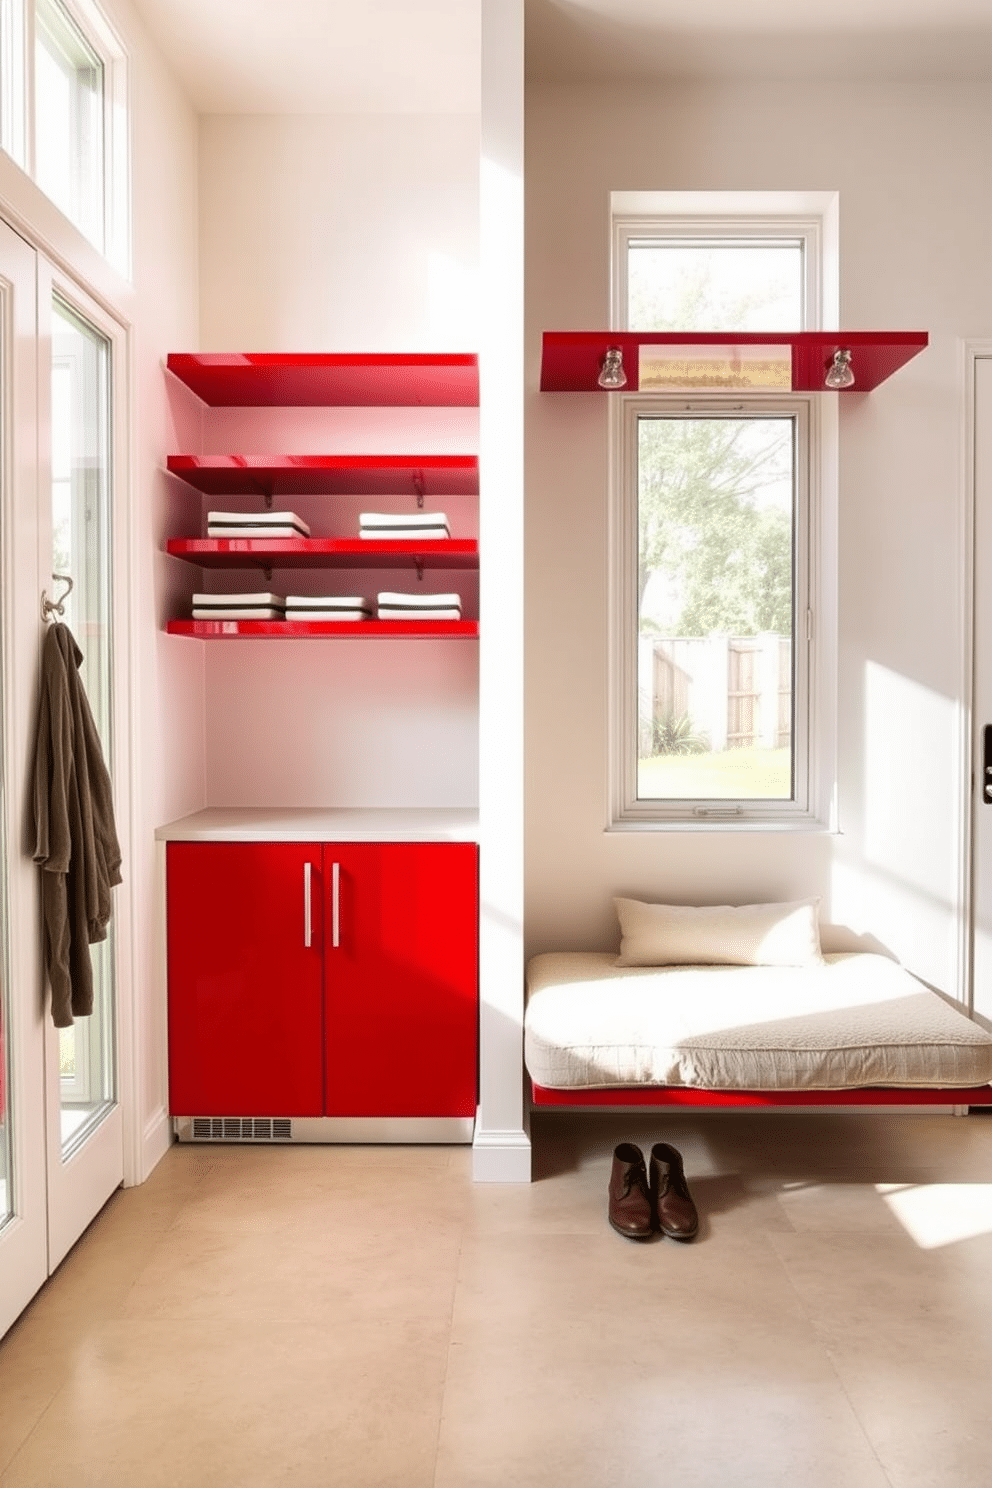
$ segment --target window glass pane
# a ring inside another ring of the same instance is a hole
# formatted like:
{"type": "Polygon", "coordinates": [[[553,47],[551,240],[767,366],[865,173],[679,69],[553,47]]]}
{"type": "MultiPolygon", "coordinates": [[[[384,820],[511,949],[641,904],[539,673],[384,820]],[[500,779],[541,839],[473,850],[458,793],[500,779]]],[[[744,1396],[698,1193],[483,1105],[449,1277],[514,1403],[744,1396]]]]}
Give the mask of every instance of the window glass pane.
{"type": "MultiPolygon", "coordinates": [[[[9,1026],[9,977],[6,881],[0,883],[0,1230],[13,1217],[12,1149],[12,1134],[10,1122],[10,1054],[7,1030],[9,1026]]],[[[0,775],[0,835],[3,831],[2,823],[7,818],[3,806],[3,781],[0,775]]],[[[3,723],[2,707],[0,707],[0,724],[3,723]]],[[[7,862],[5,850],[1,861],[7,862]]]]}
{"type": "Polygon", "coordinates": [[[94,244],[103,247],[104,71],[102,60],[56,0],[36,0],[35,23],[35,177],[40,187],[94,244]]]}
{"type": "MultiPolygon", "coordinates": [[[[112,768],[111,709],[110,546],[110,345],[105,336],[56,298],[52,318],[52,573],[72,576],[73,588],[65,603],[65,618],[84,655],[81,674],[108,764],[112,768]]],[[[115,1096],[114,1042],[113,950],[112,937],[91,947],[94,975],[94,1014],[60,1031],[61,1102],[63,1154],[67,1155],[109,1108],[115,1096]]]]}
{"type": "Polygon", "coordinates": [[[0,1230],[12,1217],[13,1189],[11,1171],[11,1135],[8,1110],[9,1075],[6,1030],[7,1023],[6,982],[3,966],[0,964],[0,975],[4,980],[4,986],[0,988],[0,1230]]]}
{"type": "Polygon", "coordinates": [[[631,239],[628,252],[628,329],[647,331],[790,331],[803,329],[803,248],[798,240],[775,241],[631,239]]]}
{"type": "MultiPolygon", "coordinates": [[[[11,1054],[9,1040],[11,993],[10,983],[8,873],[10,857],[6,833],[5,771],[0,757],[0,1230],[13,1216],[13,1140],[10,1090],[11,1054]]],[[[8,384],[12,374],[12,358],[8,359],[8,352],[13,343],[13,328],[10,296],[6,293],[0,295],[0,386],[8,384]]],[[[7,707],[5,670],[0,666],[0,752],[7,737],[6,705],[7,707]]],[[[0,405],[0,442],[5,444],[10,435],[6,409],[0,405]]],[[[0,483],[5,479],[6,462],[0,458],[0,483]]],[[[4,523],[0,517],[0,541],[5,540],[4,523]]],[[[0,496],[6,497],[6,490],[0,490],[0,496]]],[[[0,608],[0,627],[3,622],[0,608]]]]}
{"type": "Polygon", "coordinates": [[[24,28],[25,16],[25,0],[0,0],[0,145],[21,167],[25,166],[24,137],[25,133],[24,100],[25,83],[24,72],[25,42],[24,28]]]}
{"type": "Polygon", "coordinates": [[[638,742],[637,797],[642,800],[790,800],[795,792],[792,747],[795,488],[795,425],[792,417],[674,416],[640,416],[637,425],[638,485],[638,742]]]}

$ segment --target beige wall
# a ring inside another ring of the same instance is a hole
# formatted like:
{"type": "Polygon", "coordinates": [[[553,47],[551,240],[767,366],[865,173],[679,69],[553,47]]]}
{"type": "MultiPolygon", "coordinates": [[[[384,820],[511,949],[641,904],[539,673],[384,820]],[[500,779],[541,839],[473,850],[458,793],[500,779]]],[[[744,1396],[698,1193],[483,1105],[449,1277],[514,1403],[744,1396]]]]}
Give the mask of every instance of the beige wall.
{"type": "Polygon", "coordinates": [[[940,987],[954,985],[958,903],[960,791],[955,776],[962,681],[961,382],[958,339],[992,332],[992,288],[986,252],[992,221],[985,155],[992,110],[986,90],[968,85],[796,86],[531,87],[527,113],[527,341],[530,382],[527,429],[526,905],[528,950],[615,945],[614,893],[698,903],[823,894],[823,918],[887,947],[940,987]],[[840,409],[838,781],[839,835],[758,831],[607,833],[607,465],[605,400],[537,393],[541,330],[600,327],[609,317],[609,192],[661,190],[837,190],[840,204],[840,323],[847,328],[927,329],[931,348],[872,395],[843,402],[840,409]]]}

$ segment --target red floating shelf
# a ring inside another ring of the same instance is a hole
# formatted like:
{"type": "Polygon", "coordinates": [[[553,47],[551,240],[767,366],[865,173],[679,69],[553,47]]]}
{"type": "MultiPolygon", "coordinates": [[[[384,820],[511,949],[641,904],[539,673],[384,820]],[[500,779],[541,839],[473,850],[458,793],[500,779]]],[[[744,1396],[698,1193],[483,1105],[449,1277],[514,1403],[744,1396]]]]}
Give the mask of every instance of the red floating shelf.
{"type": "Polygon", "coordinates": [[[479,567],[478,543],[474,540],[450,539],[416,543],[408,540],[278,539],[226,539],[174,538],[167,541],[166,552],[204,568],[222,569],[251,567],[293,569],[346,568],[403,568],[422,563],[432,568],[453,569],[471,569],[479,567]]]}
{"type": "Polygon", "coordinates": [[[385,620],[322,622],[255,620],[188,620],[176,619],[166,622],[167,634],[206,639],[270,638],[287,639],[362,637],[368,639],[391,637],[420,638],[475,638],[479,632],[478,620],[399,621],[385,620]]]}
{"type": "Polygon", "coordinates": [[[229,455],[168,455],[167,469],[206,495],[261,495],[342,494],[363,495],[420,494],[430,497],[478,494],[478,456],[470,455],[229,455]]]}
{"type": "Polygon", "coordinates": [[[167,355],[167,368],[209,406],[477,406],[479,399],[478,358],[473,354],[248,354],[175,353],[167,355]]]}
{"type": "MultiPolygon", "coordinates": [[[[791,391],[827,391],[823,380],[837,350],[849,350],[855,385],[841,391],[854,393],[871,391],[929,344],[927,332],[840,331],[794,332],[789,333],[691,332],[546,331],[543,336],[541,390],[555,392],[603,392],[597,381],[604,355],[608,347],[620,347],[627,381],[624,391],[638,392],[640,347],[725,347],[731,356],[736,348],[785,348],[791,358],[791,391]]],[[[686,385],[663,390],[708,391],[713,387],[686,385]]]]}

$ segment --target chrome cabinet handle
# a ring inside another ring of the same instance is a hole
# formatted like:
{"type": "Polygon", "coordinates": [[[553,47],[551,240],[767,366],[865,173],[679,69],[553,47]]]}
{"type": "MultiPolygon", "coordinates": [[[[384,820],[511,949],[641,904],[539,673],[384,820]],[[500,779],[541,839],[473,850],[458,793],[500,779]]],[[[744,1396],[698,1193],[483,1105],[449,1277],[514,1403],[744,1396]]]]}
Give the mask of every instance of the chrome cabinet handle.
{"type": "Polygon", "coordinates": [[[304,948],[310,948],[312,943],[311,889],[311,880],[312,866],[310,862],[305,862],[303,875],[304,889],[304,948]]]}
{"type": "Polygon", "coordinates": [[[332,948],[339,948],[340,944],[340,865],[337,861],[332,864],[332,948]]]}

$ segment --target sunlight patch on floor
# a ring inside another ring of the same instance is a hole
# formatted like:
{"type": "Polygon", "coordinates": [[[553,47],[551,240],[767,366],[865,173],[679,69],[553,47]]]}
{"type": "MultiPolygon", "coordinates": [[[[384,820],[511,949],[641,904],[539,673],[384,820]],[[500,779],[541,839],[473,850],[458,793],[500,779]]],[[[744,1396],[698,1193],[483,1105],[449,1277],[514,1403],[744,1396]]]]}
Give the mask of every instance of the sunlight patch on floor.
{"type": "Polygon", "coordinates": [[[891,1211],[914,1241],[923,1249],[933,1249],[977,1236],[992,1233],[992,1184],[962,1183],[925,1185],[875,1184],[876,1190],[883,1198],[891,1211]]]}

